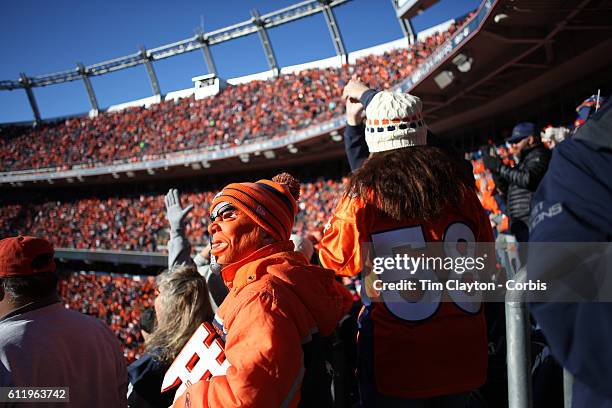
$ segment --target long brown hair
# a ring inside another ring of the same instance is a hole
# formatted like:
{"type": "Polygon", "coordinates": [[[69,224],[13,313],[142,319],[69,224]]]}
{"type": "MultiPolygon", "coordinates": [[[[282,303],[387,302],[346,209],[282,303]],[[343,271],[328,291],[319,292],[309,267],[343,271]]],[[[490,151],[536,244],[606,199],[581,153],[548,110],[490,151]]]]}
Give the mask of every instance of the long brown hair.
{"type": "Polygon", "coordinates": [[[372,154],[350,177],[346,192],[348,194],[356,194],[386,215],[395,220],[415,219],[430,220],[440,215],[443,209],[449,205],[459,207],[467,190],[474,189],[474,180],[462,169],[459,159],[452,158],[440,148],[431,146],[416,146],[372,154]]]}
{"type": "Polygon", "coordinates": [[[146,344],[146,350],[154,356],[165,365],[170,365],[192,335],[202,322],[212,320],[213,314],[210,303],[209,294],[205,278],[199,274],[194,266],[180,265],[162,273],[156,278],[157,287],[159,292],[161,310],[157,317],[157,325],[146,344]]]}

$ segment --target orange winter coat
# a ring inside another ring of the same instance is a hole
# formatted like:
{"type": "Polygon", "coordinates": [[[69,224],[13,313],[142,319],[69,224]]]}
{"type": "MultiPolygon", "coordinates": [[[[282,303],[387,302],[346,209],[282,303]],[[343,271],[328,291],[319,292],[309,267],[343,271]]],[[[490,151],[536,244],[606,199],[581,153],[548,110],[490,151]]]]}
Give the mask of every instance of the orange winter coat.
{"type": "Polygon", "coordinates": [[[302,378],[305,371],[302,346],[316,332],[325,336],[332,333],[343,313],[343,296],[336,285],[333,271],[308,264],[303,254],[293,251],[292,241],[282,241],[262,248],[241,261],[224,267],[222,275],[230,291],[215,315],[215,324],[225,337],[225,355],[230,365],[225,375],[212,377],[209,381],[200,381],[189,387],[173,406],[178,407],[256,407],[267,408],[284,406],[295,407],[299,401],[302,378]]]}

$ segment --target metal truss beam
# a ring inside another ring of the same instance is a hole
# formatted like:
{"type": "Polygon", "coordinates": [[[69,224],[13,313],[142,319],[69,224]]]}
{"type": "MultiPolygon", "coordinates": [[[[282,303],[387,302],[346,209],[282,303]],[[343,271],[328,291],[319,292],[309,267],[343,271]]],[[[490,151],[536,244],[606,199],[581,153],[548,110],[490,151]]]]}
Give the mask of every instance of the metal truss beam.
{"type": "Polygon", "coordinates": [[[151,59],[147,51],[144,47],[141,47],[140,52],[141,56],[143,59],[149,79],[151,84],[152,90],[155,96],[161,97],[161,93],[158,80],[152,64],[151,59]]]}
{"type": "MultiPolygon", "coordinates": [[[[208,43],[203,43],[200,38],[200,34],[180,41],[147,50],[147,56],[143,56],[141,52],[86,66],[86,71],[89,77],[101,75],[167,58],[201,49],[203,49],[206,57],[205,45],[210,46],[250,35],[259,32],[258,27],[250,18],[249,20],[203,34],[208,43]]],[[[268,29],[325,11],[323,5],[317,0],[306,0],[282,9],[261,15],[260,19],[263,28],[268,29]]],[[[82,75],[73,69],[65,71],[37,76],[29,78],[31,87],[45,86],[73,81],[82,79],[82,75]]],[[[9,90],[25,88],[19,80],[0,80],[0,90],[9,90]]],[[[331,8],[347,3],[352,0],[330,0],[327,5],[331,8]]]]}
{"type": "Polygon", "coordinates": [[[86,69],[82,63],[77,63],[77,71],[81,74],[90,102],[93,111],[98,111],[99,109],[97,99],[86,69]]]}
{"type": "Polygon", "coordinates": [[[274,73],[274,75],[277,75],[279,71],[278,64],[268,35],[265,26],[264,22],[256,9],[253,9],[251,12],[253,24],[256,26],[257,30],[268,64],[270,68],[274,73]]]}
{"type": "MultiPolygon", "coordinates": [[[[397,18],[401,28],[404,35],[408,40],[408,44],[414,44],[416,37],[414,28],[410,19],[397,18]]],[[[397,15],[398,4],[397,6],[397,0],[391,0],[393,7],[397,15]]]]}
{"type": "Polygon", "coordinates": [[[408,40],[409,44],[414,44],[416,40],[416,36],[414,28],[410,19],[405,19],[399,18],[401,19],[398,19],[400,25],[405,36],[408,40]]]}
{"type": "Polygon", "coordinates": [[[26,92],[36,123],[39,123],[41,120],[40,114],[35,97],[33,93],[31,84],[30,80],[25,73],[20,73],[20,79],[19,81],[26,92]]]}
{"type": "Polygon", "coordinates": [[[549,65],[545,64],[532,63],[522,62],[518,62],[513,64],[512,63],[511,67],[516,68],[538,69],[549,69],[550,67],[549,65]]]}
{"type": "Polygon", "coordinates": [[[546,32],[541,29],[534,29],[525,27],[521,30],[512,29],[508,30],[496,29],[494,32],[490,29],[481,31],[481,34],[499,42],[510,44],[540,44],[546,36],[546,32]]]}
{"type": "Polygon", "coordinates": [[[342,58],[343,62],[346,60],[346,51],[341,34],[340,30],[332,10],[329,4],[331,2],[328,0],[319,0],[319,1],[323,8],[323,14],[325,18],[335,50],[337,55],[342,58]]]}
{"type": "Polygon", "coordinates": [[[203,54],[207,67],[209,73],[217,75],[217,70],[210,49],[209,45],[209,41],[206,37],[204,33],[199,33],[199,39],[202,48],[203,54]]]}

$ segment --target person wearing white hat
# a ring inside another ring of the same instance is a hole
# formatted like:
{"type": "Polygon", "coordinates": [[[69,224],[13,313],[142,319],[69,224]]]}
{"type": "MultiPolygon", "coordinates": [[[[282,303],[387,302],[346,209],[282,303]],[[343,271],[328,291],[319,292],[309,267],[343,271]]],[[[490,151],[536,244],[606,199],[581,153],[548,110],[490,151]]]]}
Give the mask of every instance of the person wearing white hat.
{"type": "MultiPolygon", "coordinates": [[[[368,146],[367,139],[372,140],[373,135],[367,136],[363,115],[380,91],[369,88],[354,77],[344,89],[343,96],[346,102],[346,113],[347,125],[344,132],[344,139],[346,156],[352,171],[358,169],[369,154],[378,151],[383,151],[377,146],[368,146]]],[[[406,132],[399,132],[406,129],[394,129],[395,133],[406,134],[406,140],[399,142],[390,142],[407,145],[411,143],[439,147],[453,159],[459,166],[464,174],[472,178],[472,165],[464,159],[463,152],[458,151],[446,140],[436,137],[427,126],[423,118],[420,123],[412,122],[411,129],[406,132]]],[[[422,103],[418,97],[406,93],[392,92],[394,102],[388,100],[382,105],[394,108],[398,107],[397,101],[405,99],[408,112],[418,112],[422,117],[422,103]]],[[[372,116],[371,119],[377,119],[377,113],[371,111],[366,113],[372,116]]],[[[381,95],[376,98],[390,99],[381,95]]],[[[383,140],[383,144],[390,143],[383,140]]]]}
{"type": "MultiPolygon", "coordinates": [[[[348,141],[346,146],[362,153],[366,148],[370,156],[355,168],[321,240],[319,256],[323,266],[333,270],[339,276],[362,276],[362,299],[364,306],[360,314],[358,343],[359,353],[358,372],[361,404],[365,407],[422,407],[429,406],[464,407],[471,391],[481,386],[485,381],[487,370],[487,337],[483,308],[480,302],[463,303],[454,301],[454,294],[449,292],[438,298],[427,295],[417,300],[405,300],[403,291],[373,287],[372,282],[380,277],[385,280],[387,271],[378,276],[371,271],[376,258],[392,257],[405,251],[408,246],[424,247],[427,243],[492,242],[493,236],[489,221],[476,195],[473,178],[464,172],[459,163],[441,148],[427,145],[427,129],[422,111],[422,102],[416,96],[388,91],[371,91],[358,81],[350,81],[345,92],[348,124],[356,132],[365,132],[365,147],[358,137],[348,141]],[[361,113],[365,104],[365,123],[361,125],[361,113]]],[[[487,258],[494,260],[493,253],[487,258]]]]}

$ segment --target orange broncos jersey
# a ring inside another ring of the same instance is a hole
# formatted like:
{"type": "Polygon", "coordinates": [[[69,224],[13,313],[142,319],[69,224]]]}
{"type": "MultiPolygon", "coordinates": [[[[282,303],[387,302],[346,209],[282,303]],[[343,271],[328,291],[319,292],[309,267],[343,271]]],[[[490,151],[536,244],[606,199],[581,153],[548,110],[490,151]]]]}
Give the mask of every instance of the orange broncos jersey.
{"type": "MultiPolygon", "coordinates": [[[[407,301],[397,292],[393,302],[388,300],[393,294],[387,291],[376,301],[372,301],[370,292],[364,294],[363,287],[370,288],[362,279],[362,297],[364,305],[359,318],[359,371],[362,399],[370,387],[372,393],[401,398],[423,398],[460,393],[475,389],[484,383],[487,369],[487,335],[482,304],[478,302],[461,303],[461,295],[444,292],[436,301],[426,297],[428,303],[423,306],[420,301],[407,301]]],[[[345,195],[337,207],[321,241],[320,257],[322,265],[342,276],[354,276],[362,272],[363,265],[371,265],[374,257],[392,256],[396,249],[411,245],[424,248],[426,242],[478,242],[493,242],[493,237],[490,223],[475,193],[468,190],[461,208],[448,208],[436,219],[431,221],[409,220],[399,223],[385,216],[371,205],[364,203],[362,199],[345,195]]],[[[376,274],[365,271],[367,281],[376,274]]],[[[494,262],[494,254],[489,254],[487,259],[494,262]]]]}

